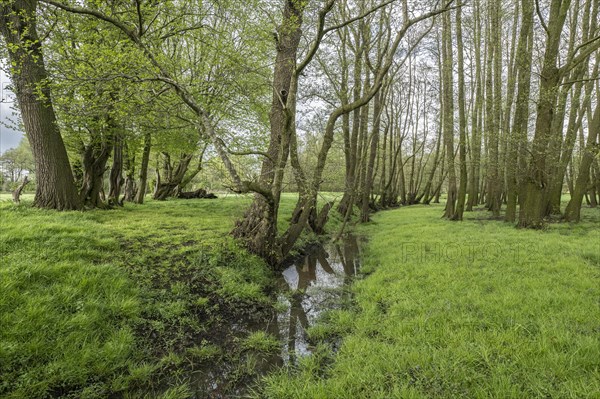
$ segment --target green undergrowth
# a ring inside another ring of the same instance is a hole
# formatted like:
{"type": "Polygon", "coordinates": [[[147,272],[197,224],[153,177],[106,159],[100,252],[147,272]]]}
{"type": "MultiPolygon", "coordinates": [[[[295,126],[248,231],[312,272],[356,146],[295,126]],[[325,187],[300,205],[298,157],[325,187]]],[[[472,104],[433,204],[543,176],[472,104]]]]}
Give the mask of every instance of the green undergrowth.
{"type": "MultiPolygon", "coordinates": [[[[248,379],[253,370],[247,364],[258,356],[275,350],[272,340],[249,327],[273,311],[273,300],[270,295],[273,273],[262,261],[239,248],[229,235],[235,220],[250,202],[250,197],[228,196],[214,200],[177,200],[162,202],[150,201],[141,206],[130,204],[115,210],[58,213],[30,208],[31,197],[25,196],[19,206],[3,200],[0,204],[0,398],[64,398],[147,397],[182,398],[204,394],[194,387],[190,376],[207,368],[219,369],[220,365],[228,365],[221,392],[233,389],[238,380],[248,379]],[[237,370],[235,364],[242,364],[245,369],[237,370]]],[[[282,224],[295,205],[295,195],[285,195],[282,204],[282,224]]]]}
{"type": "Polygon", "coordinates": [[[255,396],[274,398],[600,398],[600,211],[584,208],[582,224],[555,223],[540,231],[517,229],[507,223],[491,220],[487,211],[466,213],[464,223],[442,220],[443,206],[411,206],[380,213],[357,231],[369,238],[362,263],[363,278],[353,285],[355,307],[331,312],[322,322],[311,330],[313,340],[323,342],[312,356],[304,358],[297,367],[283,370],[268,377],[255,396]],[[340,338],[341,343],[335,353],[329,344],[332,336],[340,338]]]}

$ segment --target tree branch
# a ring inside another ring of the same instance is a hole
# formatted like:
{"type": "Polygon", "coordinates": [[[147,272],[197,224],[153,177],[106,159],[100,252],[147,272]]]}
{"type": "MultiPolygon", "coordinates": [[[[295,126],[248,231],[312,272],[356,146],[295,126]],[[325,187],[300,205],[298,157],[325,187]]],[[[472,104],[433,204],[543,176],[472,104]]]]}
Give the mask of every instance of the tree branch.
{"type": "Polygon", "coordinates": [[[122,22],[114,18],[108,16],[98,11],[86,8],[74,6],[70,6],[57,1],[51,0],[39,0],[40,2],[45,3],[72,13],[85,15],[92,16],[99,19],[109,23],[120,29],[122,31],[131,39],[137,42],[139,39],[135,31],[132,30],[128,27],[122,22]]]}
{"type": "Polygon", "coordinates": [[[362,19],[379,10],[380,9],[385,7],[390,4],[398,0],[387,0],[381,4],[355,17],[349,19],[339,24],[330,27],[324,30],[324,35],[332,31],[337,30],[355,22],[362,19]]]}
{"type": "Polygon", "coordinates": [[[224,148],[229,154],[239,156],[255,155],[259,155],[263,156],[267,158],[272,162],[274,162],[273,158],[267,153],[262,151],[234,151],[228,148],[224,141],[223,140],[219,138],[224,148]]]}
{"type": "Polygon", "coordinates": [[[388,0],[371,9],[370,9],[355,17],[349,19],[339,24],[326,28],[324,26],[326,17],[332,9],[336,0],[328,0],[324,7],[319,13],[317,32],[316,37],[311,46],[305,58],[296,69],[296,74],[299,75],[311,61],[316,53],[324,36],[329,33],[349,25],[359,20],[363,19],[382,8],[398,0],[388,0]]]}
{"type": "Polygon", "coordinates": [[[536,13],[538,17],[543,28],[548,36],[549,36],[549,31],[548,27],[545,22],[541,13],[539,5],[539,0],[535,0],[536,6],[536,13]]]}
{"type": "Polygon", "coordinates": [[[140,37],[142,36],[144,32],[143,27],[143,18],[141,10],[141,0],[135,0],[136,5],[136,9],[138,20],[138,36],[140,37]]]}
{"type": "Polygon", "coordinates": [[[560,68],[559,73],[564,74],[568,72],[574,68],[579,64],[587,59],[593,53],[600,48],[600,36],[597,36],[579,45],[575,50],[571,58],[564,66],[560,68]],[[592,45],[583,52],[577,57],[573,56],[583,48],[592,45]]]}
{"type": "Polygon", "coordinates": [[[296,69],[296,75],[300,75],[300,74],[307,66],[311,61],[316,53],[319,47],[323,37],[325,33],[324,27],[327,14],[331,11],[336,0],[328,0],[324,7],[320,10],[319,14],[317,30],[317,34],[315,39],[311,45],[307,54],[304,59],[296,69]]]}

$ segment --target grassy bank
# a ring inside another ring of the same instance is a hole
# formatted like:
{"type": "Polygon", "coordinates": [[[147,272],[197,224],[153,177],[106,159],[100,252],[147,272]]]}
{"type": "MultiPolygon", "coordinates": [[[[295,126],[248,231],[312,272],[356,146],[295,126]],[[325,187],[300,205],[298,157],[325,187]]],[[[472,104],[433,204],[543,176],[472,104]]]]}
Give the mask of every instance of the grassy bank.
{"type": "MultiPolygon", "coordinates": [[[[249,197],[227,196],[214,200],[182,200],[148,203],[142,206],[129,204],[116,210],[59,213],[30,208],[31,196],[25,196],[22,205],[16,206],[5,199],[0,204],[0,397],[19,398],[67,397],[76,398],[101,398],[110,396],[183,398],[195,394],[202,396],[202,387],[193,387],[193,381],[216,381],[223,395],[254,377],[255,367],[273,348],[271,338],[251,328],[253,321],[270,315],[273,310],[269,295],[272,273],[263,262],[237,247],[228,234],[250,201],[249,197]]],[[[288,218],[295,203],[295,195],[285,195],[282,204],[282,218],[288,218]]]]}
{"type": "Polygon", "coordinates": [[[268,378],[258,396],[276,398],[454,398],[458,397],[531,398],[600,398],[600,211],[585,208],[583,222],[577,225],[553,224],[543,231],[519,230],[503,222],[487,220],[489,213],[482,211],[468,214],[461,224],[440,219],[443,209],[439,206],[416,206],[378,213],[372,223],[359,228],[369,239],[363,264],[367,276],[354,285],[355,309],[334,312],[311,332],[315,340],[330,341],[332,337],[342,338],[340,350],[333,355],[325,344],[317,355],[305,359],[298,369],[282,371],[268,378]]]}

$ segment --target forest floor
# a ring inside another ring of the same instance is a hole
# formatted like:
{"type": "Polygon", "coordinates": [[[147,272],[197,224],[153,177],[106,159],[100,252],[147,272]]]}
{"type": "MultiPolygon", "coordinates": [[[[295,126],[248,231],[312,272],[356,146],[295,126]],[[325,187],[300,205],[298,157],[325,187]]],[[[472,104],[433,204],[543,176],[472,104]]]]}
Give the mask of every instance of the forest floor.
{"type": "MultiPolygon", "coordinates": [[[[0,397],[15,398],[69,397],[74,398],[104,398],[109,396],[182,398],[210,395],[202,390],[209,386],[213,396],[229,397],[256,378],[258,365],[279,349],[278,342],[253,325],[274,313],[273,272],[259,259],[240,249],[228,234],[251,200],[251,196],[226,196],[212,200],[176,200],[163,202],[149,201],[142,206],[130,204],[120,209],[62,213],[31,208],[32,195],[25,195],[20,205],[11,204],[9,195],[2,195],[0,203],[0,397]]],[[[284,195],[281,212],[283,225],[295,205],[296,195],[284,195]]]]}
{"type": "Polygon", "coordinates": [[[308,357],[292,372],[284,370],[268,378],[263,387],[262,397],[287,398],[600,398],[600,210],[585,208],[581,224],[554,223],[542,231],[520,230],[505,222],[489,220],[489,213],[483,210],[466,214],[464,223],[442,220],[443,205],[409,207],[378,213],[369,224],[357,229],[369,238],[361,267],[365,277],[353,285],[355,304],[351,309],[333,311],[312,332],[314,341],[329,342],[335,337],[343,343],[335,353],[324,343],[312,357],[308,357]]]}
{"type": "MultiPolygon", "coordinates": [[[[17,398],[69,397],[74,398],[133,397],[186,398],[192,396],[236,397],[238,388],[252,383],[279,350],[278,342],[259,328],[253,323],[274,316],[273,273],[263,262],[238,248],[228,234],[251,198],[228,195],[215,200],[179,200],[131,205],[116,210],[61,213],[31,209],[29,195],[16,207],[3,195],[0,200],[0,397],[17,398]],[[211,392],[203,392],[207,380],[215,382],[211,392]]],[[[308,332],[317,349],[294,366],[277,371],[257,386],[256,396],[279,398],[557,397],[594,398],[600,390],[600,212],[585,208],[583,222],[576,225],[557,223],[542,231],[519,230],[502,222],[489,220],[487,211],[470,212],[462,224],[441,220],[441,205],[409,207],[377,213],[372,222],[357,228],[358,233],[369,237],[361,267],[364,276],[352,286],[355,301],[347,307],[330,312],[308,332]]],[[[295,203],[295,195],[284,195],[281,211],[283,226],[295,203]]],[[[339,217],[334,215],[330,231],[339,227],[339,217]]]]}

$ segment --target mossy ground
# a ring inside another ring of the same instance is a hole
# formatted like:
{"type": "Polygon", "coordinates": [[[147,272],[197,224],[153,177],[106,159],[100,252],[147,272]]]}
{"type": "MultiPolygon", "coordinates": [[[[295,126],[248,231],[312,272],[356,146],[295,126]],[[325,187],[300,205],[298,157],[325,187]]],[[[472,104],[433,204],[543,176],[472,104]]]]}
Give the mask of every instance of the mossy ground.
{"type": "MultiPolygon", "coordinates": [[[[189,397],[193,391],[190,376],[207,365],[223,375],[226,384],[220,388],[223,395],[253,377],[252,365],[272,344],[270,338],[245,328],[272,310],[273,300],[270,294],[273,272],[259,259],[239,248],[228,235],[234,223],[251,201],[251,197],[226,195],[216,200],[178,200],[163,202],[149,201],[142,206],[130,204],[114,210],[58,213],[31,208],[31,195],[25,195],[20,205],[11,204],[9,195],[3,195],[0,202],[0,397],[17,398],[71,397],[76,398],[127,397],[189,397]]],[[[295,203],[296,195],[284,195],[281,212],[283,226],[295,203]]]]}
{"type": "Polygon", "coordinates": [[[440,219],[444,207],[435,205],[408,207],[376,214],[371,223],[358,228],[359,232],[370,238],[361,267],[367,276],[354,285],[355,308],[331,312],[322,324],[313,329],[314,340],[326,342],[333,335],[340,337],[342,345],[334,355],[325,343],[314,356],[306,358],[297,368],[282,371],[267,378],[257,396],[275,398],[600,398],[600,213],[598,209],[585,209],[582,224],[554,223],[542,231],[520,230],[504,222],[490,220],[487,211],[468,213],[463,223],[440,219]]]}

